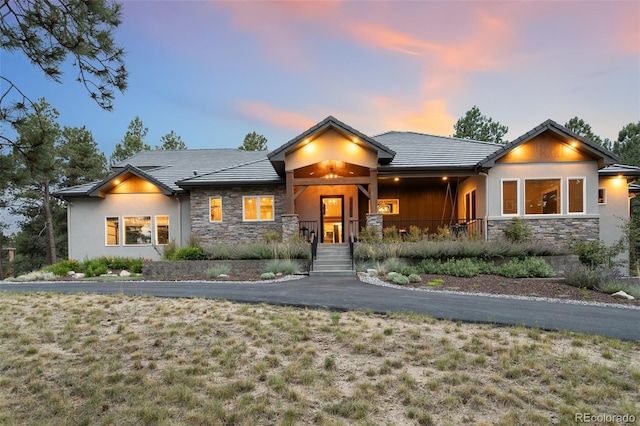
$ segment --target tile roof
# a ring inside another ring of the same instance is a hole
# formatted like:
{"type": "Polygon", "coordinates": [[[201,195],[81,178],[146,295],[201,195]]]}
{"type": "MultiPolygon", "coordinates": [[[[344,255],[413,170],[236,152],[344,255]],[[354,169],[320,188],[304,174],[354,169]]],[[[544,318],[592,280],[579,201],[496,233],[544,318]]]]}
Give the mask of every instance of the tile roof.
{"type": "Polygon", "coordinates": [[[226,185],[253,184],[263,184],[284,183],[285,179],[277,174],[270,161],[264,155],[264,158],[237,165],[233,165],[223,169],[181,180],[176,183],[181,187],[186,188],[197,186],[226,185]]]}
{"type": "Polygon", "coordinates": [[[502,145],[491,143],[411,132],[392,131],[372,137],[377,141],[393,150],[396,154],[392,162],[388,165],[381,167],[380,171],[387,170],[391,171],[402,169],[449,169],[454,167],[464,169],[472,169],[485,158],[502,147],[502,145]]]}

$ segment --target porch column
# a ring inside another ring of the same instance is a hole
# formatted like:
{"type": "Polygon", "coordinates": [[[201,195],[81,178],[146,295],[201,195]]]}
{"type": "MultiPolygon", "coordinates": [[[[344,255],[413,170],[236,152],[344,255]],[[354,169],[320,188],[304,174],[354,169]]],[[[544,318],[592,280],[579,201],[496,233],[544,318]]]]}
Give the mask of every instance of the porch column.
{"type": "Polygon", "coordinates": [[[286,214],[294,214],[294,171],[286,171],[286,202],[285,204],[286,214]]]}
{"type": "Polygon", "coordinates": [[[281,216],[282,220],[282,240],[286,242],[298,236],[299,234],[299,219],[297,214],[285,214],[281,216]]]}
{"type": "Polygon", "coordinates": [[[377,213],[378,189],[378,173],[377,169],[372,168],[370,171],[370,177],[369,190],[370,200],[369,213],[377,213]]]}

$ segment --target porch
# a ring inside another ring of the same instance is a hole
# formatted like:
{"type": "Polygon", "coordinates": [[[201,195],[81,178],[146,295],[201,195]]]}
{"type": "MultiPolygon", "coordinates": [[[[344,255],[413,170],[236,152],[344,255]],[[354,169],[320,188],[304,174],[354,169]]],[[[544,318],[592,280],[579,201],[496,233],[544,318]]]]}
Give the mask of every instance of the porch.
{"type": "MultiPolygon", "coordinates": [[[[473,220],[461,219],[392,219],[383,217],[382,225],[383,235],[391,236],[394,234],[398,238],[404,241],[410,240],[416,238],[428,238],[435,234],[446,233],[455,238],[466,236],[485,236],[484,221],[481,217],[473,220]]],[[[321,235],[319,221],[313,220],[303,220],[299,222],[299,236],[307,242],[311,240],[312,233],[318,236],[319,240],[326,243],[340,243],[337,239],[337,234],[333,233],[331,235],[332,240],[329,241],[325,235],[321,235]]],[[[346,231],[346,240],[349,241],[352,235],[356,241],[360,239],[360,234],[362,230],[366,229],[367,225],[366,221],[357,220],[349,220],[346,231]]]]}

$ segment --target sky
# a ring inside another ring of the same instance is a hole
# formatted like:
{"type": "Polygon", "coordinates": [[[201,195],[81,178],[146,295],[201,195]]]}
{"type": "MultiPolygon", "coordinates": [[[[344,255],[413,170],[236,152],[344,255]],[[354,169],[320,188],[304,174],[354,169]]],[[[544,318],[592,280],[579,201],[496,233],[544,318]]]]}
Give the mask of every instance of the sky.
{"type": "Polygon", "coordinates": [[[246,134],[255,131],[267,137],[270,150],[278,147],[330,115],[370,136],[393,130],[452,135],[455,122],[476,104],[483,114],[509,127],[506,139],[513,140],[550,118],[563,125],[576,115],[588,122],[596,135],[614,140],[623,126],[640,120],[640,1],[309,1],[301,2],[233,1],[123,1],[122,23],[116,31],[116,41],[126,49],[125,61],[129,72],[128,89],[116,95],[113,112],[102,111],[75,80],[78,72],[68,62],[62,85],[48,80],[20,55],[0,51],[0,74],[17,83],[32,99],[43,97],[60,112],[60,125],[86,127],[92,132],[101,150],[109,157],[136,115],[149,130],[146,142],[159,146],[161,137],[173,130],[192,148],[235,148],[241,145],[246,134]]]}

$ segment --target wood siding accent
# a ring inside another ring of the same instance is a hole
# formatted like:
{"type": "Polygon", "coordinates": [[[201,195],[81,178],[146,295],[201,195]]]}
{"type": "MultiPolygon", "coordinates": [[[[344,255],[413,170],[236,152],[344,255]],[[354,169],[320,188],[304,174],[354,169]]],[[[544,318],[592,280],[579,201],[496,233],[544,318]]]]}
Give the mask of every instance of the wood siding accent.
{"type": "Polygon", "coordinates": [[[155,185],[137,176],[133,176],[116,186],[109,192],[114,194],[137,193],[162,193],[161,189],[155,185]]]}
{"type": "Polygon", "coordinates": [[[499,163],[524,163],[547,162],[573,162],[592,161],[595,159],[579,150],[580,146],[574,147],[555,138],[548,134],[543,134],[514,148],[497,161],[499,163]]]}

